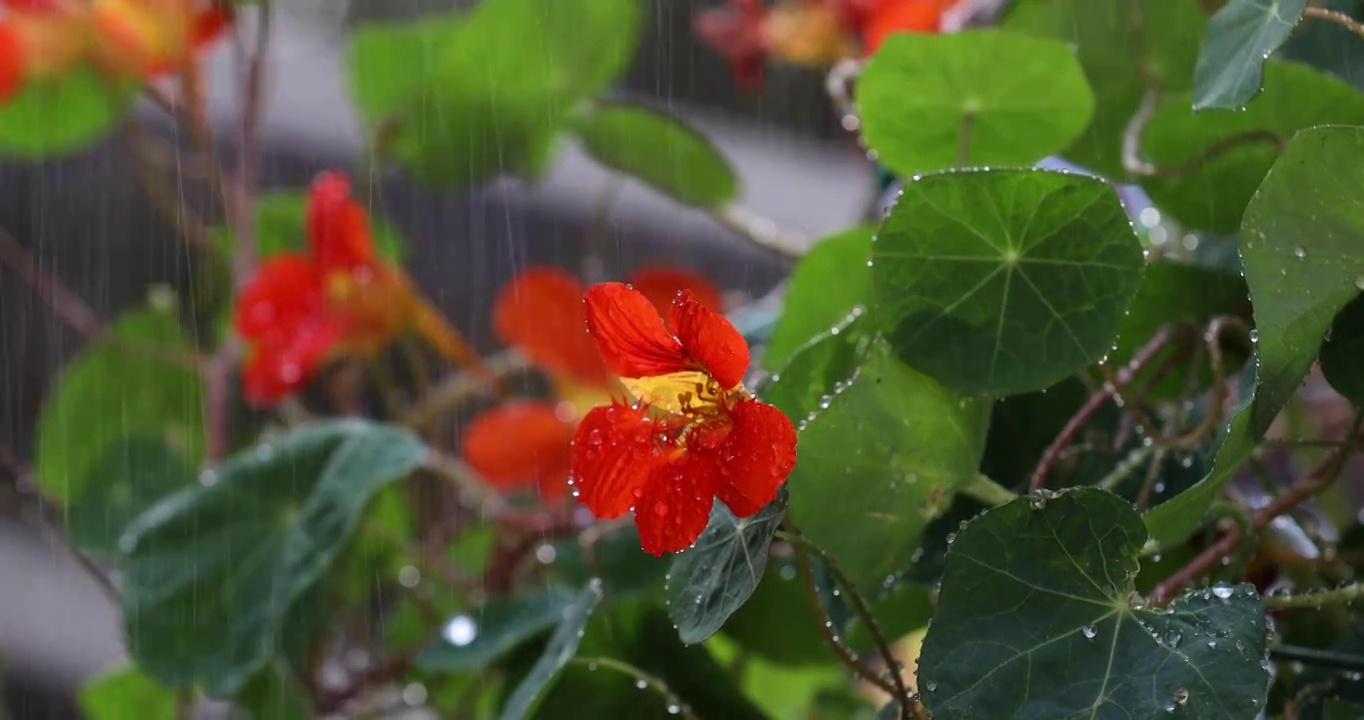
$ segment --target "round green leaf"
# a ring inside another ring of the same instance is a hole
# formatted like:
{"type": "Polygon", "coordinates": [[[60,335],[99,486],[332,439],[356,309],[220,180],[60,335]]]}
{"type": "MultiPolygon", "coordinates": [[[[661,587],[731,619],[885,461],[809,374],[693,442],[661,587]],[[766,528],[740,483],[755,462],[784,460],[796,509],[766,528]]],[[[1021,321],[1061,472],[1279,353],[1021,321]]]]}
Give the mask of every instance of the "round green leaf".
{"type": "Polygon", "coordinates": [[[30,82],[14,97],[0,107],[0,153],[29,158],[38,158],[67,154],[86,148],[107,134],[126,113],[134,96],[135,86],[111,84],[91,69],[82,68],[59,77],[30,82]]]}
{"type": "Polygon", "coordinates": [[[1135,592],[1137,557],[1147,535],[1130,503],[1102,490],[1082,488],[1060,493],[1021,498],[987,512],[962,529],[949,549],[937,608],[919,659],[919,686],[933,718],[1012,718],[1016,720],[1054,720],[1058,718],[1160,718],[1168,713],[1191,718],[1252,718],[1263,708],[1269,679],[1264,662],[1266,636],[1264,603],[1251,585],[1217,587],[1187,594],[1165,609],[1147,608],[1135,592]]]}
{"type": "Polygon", "coordinates": [[[1247,209],[1240,238],[1246,280],[1253,300],[1261,371],[1254,411],[1254,431],[1262,434],[1299,387],[1336,315],[1364,289],[1364,213],[1354,189],[1364,185],[1364,129],[1353,127],[1319,127],[1300,132],[1277,161],[1247,209]]]}
{"type": "Polygon", "coordinates": [[[1364,407],[1364,294],[1353,299],[1336,317],[1321,346],[1319,358],[1322,373],[1333,389],[1359,407],[1364,407]]]}
{"type": "Polygon", "coordinates": [[[86,681],[78,690],[77,699],[84,718],[91,720],[174,720],[177,716],[177,697],[174,691],[162,686],[132,665],[121,665],[102,672],[86,681]]]}
{"type": "Polygon", "coordinates": [[[789,480],[792,502],[791,517],[803,534],[830,554],[857,587],[870,591],[909,566],[925,526],[944,511],[957,489],[977,475],[990,415],[990,401],[964,397],[899,362],[883,342],[873,342],[851,381],[841,386],[801,428],[798,447],[799,461],[789,480]]]}
{"type": "Polygon", "coordinates": [[[112,339],[98,341],[85,348],[59,373],[45,403],[38,424],[35,468],[39,487],[48,498],[73,504],[79,501],[103,456],[126,437],[137,435],[160,439],[169,447],[182,453],[187,464],[197,465],[201,453],[202,433],[202,385],[196,372],[151,358],[139,352],[153,350],[169,353],[184,352],[192,347],[173,313],[163,308],[143,307],[124,314],[112,325],[112,339]]]}
{"type": "Polygon", "coordinates": [[[1068,146],[1087,127],[1095,101],[1072,47],[1058,41],[995,30],[972,30],[950,34],[900,33],[891,35],[867,64],[856,83],[856,97],[864,137],[884,165],[905,176],[967,163],[974,165],[1029,165],[1068,146]]]}
{"type": "Polygon", "coordinates": [[[818,241],[800,260],[792,272],[783,296],[781,315],[762,353],[762,366],[774,372],[780,370],[803,345],[842,321],[858,306],[865,304],[869,279],[868,262],[874,227],[860,226],[818,241]]]}
{"type": "Polygon", "coordinates": [[[684,204],[704,208],[722,205],[734,199],[738,189],[738,180],[728,161],[706,137],[677,119],[647,107],[620,103],[599,103],[573,127],[588,153],[601,164],[634,177],[684,204]]]}
{"type": "MultiPolygon", "coordinates": [[[[1210,148],[1234,136],[1256,131],[1274,133],[1286,139],[1300,130],[1319,124],[1364,124],[1364,95],[1342,80],[1297,63],[1275,61],[1264,64],[1264,90],[1241,111],[1223,110],[1193,111],[1192,93],[1179,93],[1166,98],[1156,112],[1142,137],[1141,152],[1145,160],[1160,166],[1178,166],[1201,156],[1210,148]]],[[[1248,203],[1280,153],[1274,142],[1249,140],[1202,162],[1190,172],[1146,178],[1141,183],[1157,206],[1191,228],[1229,236],[1237,231],[1248,203]]]]}
{"type": "Polygon", "coordinates": [[[194,485],[153,506],[130,527],[122,540],[124,583],[122,599],[125,634],[131,654],[145,672],[169,686],[201,684],[212,694],[231,695],[277,652],[283,620],[290,605],[318,581],[348,540],[371,496],[389,482],[403,477],[419,464],[426,450],[418,439],[405,431],[364,421],[346,420],[308,426],[233,456],[194,485]]]}
{"type": "Polygon", "coordinates": [[[504,704],[500,720],[523,720],[532,716],[549,687],[557,678],[560,672],[576,654],[592,612],[604,596],[600,580],[593,579],[581,590],[571,604],[563,609],[559,623],[540,657],[522,681],[513,691],[504,704]]]}
{"type": "Polygon", "coordinates": [[[1096,2],[1092,0],[1013,0],[1002,25],[1010,30],[1054,38],[1073,44],[1095,99],[1093,118],[1087,130],[1064,151],[1066,159],[1115,179],[1127,176],[1122,164],[1122,137],[1146,90],[1142,84],[1143,63],[1156,77],[1165,93],[1189,89],[1206,18],[1198,0],[1143,0],[1139,2],[1096,2]]]}
{"type": "Polygon", "coordinates": [[[132,436],[109,444],[82,484],[88,489],[69,508],[67,527],[72,540],[84,550],[108,553],[116,552],[120,536],[128,525],[153,504],[193,481],[197,470],[187,463],[183,454],[168,446],[160,437],[132,436]]]}
{"type": "Polygon", "coordinates": [[[836,385],[848,379],[855,372],[871,341],[867,334],[868,323],[862,308],[858,307],[846,317],[796,350],[778,374],[771,375],[759,392],[760,398],[781,410],[794,422],[799,423],[819,408],[820,403],[833,391],[836,385]]]}
{"type": "Polygon", "coordinates": [[[1206,35],[1195,70],[1194,81],[1194,109],[1217,108],[1241,108],[1260,91],[1265,59],[1287,39],[1301,18],[1307,0],[1229,0],[1209,21],[1206,35]]]}
{"type": "Polygon", "coordinates": [[[1141,283],[1144,261],[1140,244],[1113,189],[1100,179],[1051,171],[1011,170],[940,173],[909,182],[872,243],[872,317],[903,361],[959,392],[970,394],[1008,394],[1043,388],[1102,358],[1109,351],[1124,313],[1141,283]]]}
{"type": "Polygon", "coordinates": [[[774,500],[751,517],[738,518],[722,503],[714,503],[707,527],[693,547],[677,555],[666,579],[667,605],[682,642],[689,644],[702,642],[716,633],[756,590],[765,572],[772,538],[787,513],[788,495],[784,485],[774,500]]]}

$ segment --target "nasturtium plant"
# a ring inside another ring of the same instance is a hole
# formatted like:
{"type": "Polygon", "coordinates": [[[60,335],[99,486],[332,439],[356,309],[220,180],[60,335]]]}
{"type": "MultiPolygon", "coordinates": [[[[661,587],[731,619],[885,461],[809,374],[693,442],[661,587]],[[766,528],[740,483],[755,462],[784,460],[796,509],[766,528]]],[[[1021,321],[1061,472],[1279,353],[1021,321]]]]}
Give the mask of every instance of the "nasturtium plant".
{"type": "MultiPolygon", "coordinates": [[[[37,172],[68,173],[94,145],[129,144],[102,173],[128,172],[178,239],[176,285],[128,308],[124,267],[79,272],[63,253],[119,257],[53,237],[43,216],[21,217],[0,233],[6,356],[31,338],[64,338],[41,396],[5,363],[3,389],[43,400],[28,448],[0,446],[0,501],[64,548],[116,608],[127,655],[81,684],[81,714],[102,720],[196,717],[210,702],[234,717],[275,720],[423,715],[483,720],[576,717],[962,720],[1356,718],[1364,701],[1363,587],[1364,313],[1364,5],[1354,0],[714,0],[473,0],[376,21],[361,7],[341,30],[344,80],[364,151],[293,182],[276,173],[273,88],[302,18],[280,0],[10,0],[0,12],[0,150],[37,172]],[[512,231],[543,206],[578,219],[531,222],[526,246],[490,252],[481,221],[424,227],[419,203],[494,201],[512,231]],[[748,148],[754,133],[729,128],[799,107],[794,126],[832,120],[816,154],[796,135],[748,148]],[[734,81],[743,113],[697,121],[716,83],[734,81]],[[201,50],[228,31],[239,36],[226,73],[205,71],[201,50]],[[30,327],[25,289],[82,341],[30,327]],[[651,252],[648,216],[671,203],[669,253],[651,252]],[[866,182],[800,186],[836,159],[839,174],[862,164],[866,182]],[[433,240],[470,264],[407,267],[433,240]],[[653,194],[624,224],[615,215],[638,184],[653,194]],[[794,88],[822,71],[828,108],[794,88]],[[696,35],[695,53],[674,53],[670,28],[696,35]],[[773,257],[750,268],[726,241],[773,257]],[[783,204],[794,226],[764,216],[765,203],[783,204]],[[100,289],[93,309],[66,281],[100,289]],[[830,210],[855,196],[868,202],[861,214],[830,210]]],[[[93,215],[99,238],[129,229],[93,215]]]]}

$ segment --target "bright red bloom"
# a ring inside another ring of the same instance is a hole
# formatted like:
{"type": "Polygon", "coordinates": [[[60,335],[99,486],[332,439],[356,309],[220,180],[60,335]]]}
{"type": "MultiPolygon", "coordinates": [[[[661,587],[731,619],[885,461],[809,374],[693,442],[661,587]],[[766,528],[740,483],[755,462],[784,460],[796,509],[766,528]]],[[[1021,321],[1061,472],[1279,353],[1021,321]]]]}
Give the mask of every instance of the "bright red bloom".
{"type": "MultiPolygon", "coordinates": [[[[587,318],[582,299],[586,289],[576,277],[558,268],[533,268],[520,273],[498,294],[493,313],[494,332],[503,343],[521,350],[552,380],[555,401],[525,400],[505,404],[479,414],[463,433],[461,444],[463,458],[491,485],[508,491],[535,484],[545,499],[558,499],[567,495],[570,468],[569,447],[583,412],[621,392],[616,376],[609,370],[586,328],[587,318]]],[[[719,291],[702,277],[686,271],[662,269],[636,271],[629,281],[663,312],[683,289],[692,291],[706,307],[720,309],[722,301],[719,291]]]]}
{"type": "Polygon", "coordinates": [[[727,6],[702,11],[694,20],[694,32],[699,39],[730,61],[736,81],[745,89],[751,91],[761,89],[764,67],[769,57],[785,63],[825,69],[841,60],[875,53],[888,35],[897,32],[940,33],[943,16],[961,0],[782,0],[766,10],[761,0],[729,0],[727,6]]]}
{"type": "Polygon", "coordinates": [[[709,311],[685,291],[672,302],[670,332],[657,310],[642,294],[621,283],[600,283],[585,295],[589,330],[607,364],[639,401],[633,406],[617,402],[591,410],[579,426],[573,443],[572,475],[580,500],[600,519],[616,518],[633,509],[645,552],[656,555],[683,550],[693,544],[705,528],[714,499],[720,499],[739,517],[749,517],[771,501],[793,468],[796,460],[796,432],[790,420],[779,410],[754,398],[740,383],[749,363],[748,344],[724,316],[709,311]]]}
{"type": "Polygon", "coordinates": [[[0,102],[14,96],[28,81],[56,77],[88,63],[107,78],[118,80],[142,80],[180,69],[193,71],[193,53],[217,38],[233,19],[227,6],[195,0],[0,0],[4,11],[0,18],[0,102]]]}
{"type": "Polygon", "coordinates": [[[349,182],[342,173],[328,172],[315,179],[309,200],[306,220],[308,252],[278,254],[264,261],[239,294],[235,316],[236,331],[253,346],[244,374],[244,393],[252,403],[271,404],[297,391],[327,360],[344,355],[365,357],[374,354],[399,333],[414,330],[451,361],[480,365],[461,337],[414,288],[406,273],[381,261],[374,250],[367,213],[350,195],[349,182]]]}

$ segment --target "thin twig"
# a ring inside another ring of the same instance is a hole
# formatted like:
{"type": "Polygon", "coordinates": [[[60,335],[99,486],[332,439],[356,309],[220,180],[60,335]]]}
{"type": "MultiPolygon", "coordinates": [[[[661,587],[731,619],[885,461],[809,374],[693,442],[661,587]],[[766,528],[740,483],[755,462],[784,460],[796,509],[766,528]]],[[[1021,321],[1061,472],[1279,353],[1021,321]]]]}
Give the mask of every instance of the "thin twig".
{"type": "MultiPolygon", "coordinates": [[[[409,410],[403,421],[405,425],[418,429],[425,429],[450,410],[470,398],[490,391],[487,379],[480,374],[466,370],[461,370],[448,375],[426,394],[416,406],[409,410]]],[[[529,369],[532,365],[527,357],[513,350],[508,350],[489,357],[483,364],[487,371],[497,378],[504,378],[515,373],[529,369]]]]}
{"type": "MultiPolygon", "coordinates": [[[[1349,448],[1338,448],[1325,457],[1304,476],[1292,484],[1281,494],[1253,514],[1250,525],[1254,531],[1261,530],[1276,519],[1292,510],[1305,500],[1323,491],[1335,481],[1352,453],[1349,448]]],[[[1183,567],[1158,585],[1151,593],[1151,599],[1158,603],[1166,602],[1178,592],[1217,564],[1245,539],[1240,531],[1229,529],[1221,538],[1183,567]]],[[[1353,424],[1349,437],[1358,437],[1361,415],[1353,424]]]]}
{"type": "Polygon", "coordinates": [[[853,583],[843,573],[835,561],[818,546],[794,530],[779,530],[777,536],[792,543],[798,570],[819,616],[827,618],[828,614],[816,587],[806,553],[817,555],[842,590],[854,612],[864,624],[884,662],[891,679],[887,682],[859,660],[850,648],[843,644],[830,623],[823,623],[825,643],[855,672],[892,696],[901,706],[901,720],[911,720],[915,714],[916,695],[905,686],[901,673],[902,668],[873,615],[853,583]]]}
{"type": "Polygon", "coordinates": [[[663,680],[632,665],[613,658],[601,656],[575,657],[571,662],[592,668],[601,667],[618,672],[634,679],[639,689],[649,688],[659,695],[667,705],[670,714],[677,714],[685,720],[699,720],[690,708],[663,680]]]}
{"type": "Polygon", "coordinates": [[[1269,648],[1268,653],[1270,657],[1278,661],[1294,661],[1309,665],[1358,672],[1364,672],[1364,656],[1343,653],[1327,650],[1290,645],[1276,645],[1269,648]]]}
{"type": "Polygon", "coordinates": [[[1307,705],[1324,696],[1332,690],[1338,681],[1337,677],[1330,677],[1325,680],[1305,685],[1285,704],[1283,711],[1283,720],[1300,720],[1302,712],[1307,705]]]}
{"type": "Polygon", "coordinates": [[[865,61],[858,59],[845,59],[840,61],[830,69],[826,78],[826,90],[845,130],[854,133],[860,126],[860,120],[851,89],[864,67],[865,61]]]}
{"type": "Polygon", "coordinates": [[[1333,590],[1317,591],[1296,595],[1268,595],[1263,599],[1267,608],[1320,608],[1325,605],[1332,604],[1343,604],[1350,605],[1364,598],[1364,582],[1355,582],[1333,590]]]}
{"type": "Polygon", "coordinates": [[[1364,39],[1364,25],[1342,12],[1324,8],[1309,6],[1303,10],[1302,17],[1324,20],[1334,23],[1352,32],[1358,36],[1364,39]]]}

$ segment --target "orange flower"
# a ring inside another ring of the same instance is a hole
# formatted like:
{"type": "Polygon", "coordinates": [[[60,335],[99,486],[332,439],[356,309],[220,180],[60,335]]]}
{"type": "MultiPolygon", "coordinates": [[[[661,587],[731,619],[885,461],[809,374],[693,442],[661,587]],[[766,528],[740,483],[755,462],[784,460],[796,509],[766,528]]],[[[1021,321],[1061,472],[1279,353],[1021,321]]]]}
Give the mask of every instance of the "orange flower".
{"type": "Polygon", "coordinates": [[[141,80],[182,68],[193,59],[193,52],[216,39],[231,21],[231,12],[224,7],[189,0],[0,0],[0,87],[0,102],[13,97],[28,81],[55,78],[87,63],[107,78],[119,80],[141,80]]]}
{"type": "Polygon", "coordinates": [[[796,432],[790,420],[779,410],[754,398],[740,383],[749,363],[749,350],[742,336],[724,317],[699,305],[688,291],[680,294],[671,306],[671,333],[655,307],[640,293],[621,283],[602,283],[585,294],[588,328],[606,363],[638,401],[634,406],[617,402],[589,411],[574,436],[571,473],[578,497],[599,519],[616,518],[633,509],[644,551],[656,556],[689,548],[705,528],[715,497],[725,503],[739,517],[751,516],[773,499],[796,461],[796,432]]]}
{"type": "Polygon", "coordinates": [[[783,0],[765,11],[760,0],[730,0],[727,7],[703,11],[695,18],[694,31],[699,39],[730,61],[734,75],[741,86],[750,90],[760,89],[764,65],[768,57],[790,64],[824,69],[844,59],[872,55],[889,35],[896,32],[940,33],[943,15],[961,0],[783,0]]]}
{"type": "MultiPolygon", "coordinates": [[[[478,414],[463,433],[461,444],[463,458],[491,485],[506,490],[535,485],[545,500],[561,499],[567,495],[570,466],[569,448],[583,411],[624,393],[586,330],[587,319],[582,300],[585,289],[577,278],[557,268],[535,268],[519,273],[500,293],[494,305],[493,324],[498,340],[521,351],[551,379],[555,401],[517,400],[478,414]]],[[[720,309],[722,301],[719,291],[702,277],[685,271],[658,269],[637,271],[629,281],[659,308],[667,308],[680,291],[691,290],[705,306],[720,309]]]]}
{"type": "Polygon", "coordinates": [[[381,261],[373,247],[366,210],[351,197],[349,183],[343,173],[331,172],[320,175],[313,184],[306,212],[308,252],[279,254],[266,260],[241,291],[235,310],[235,330],[254,347],[243,374],[246,398],[257,404],[270,404],[297,391],[327,360],[341,356],[371,357],[398,334],[411,329],[419,334],[452,361],[481,366],[460,336],[428,301],[418,295],[406,273],[381,261]]]}

